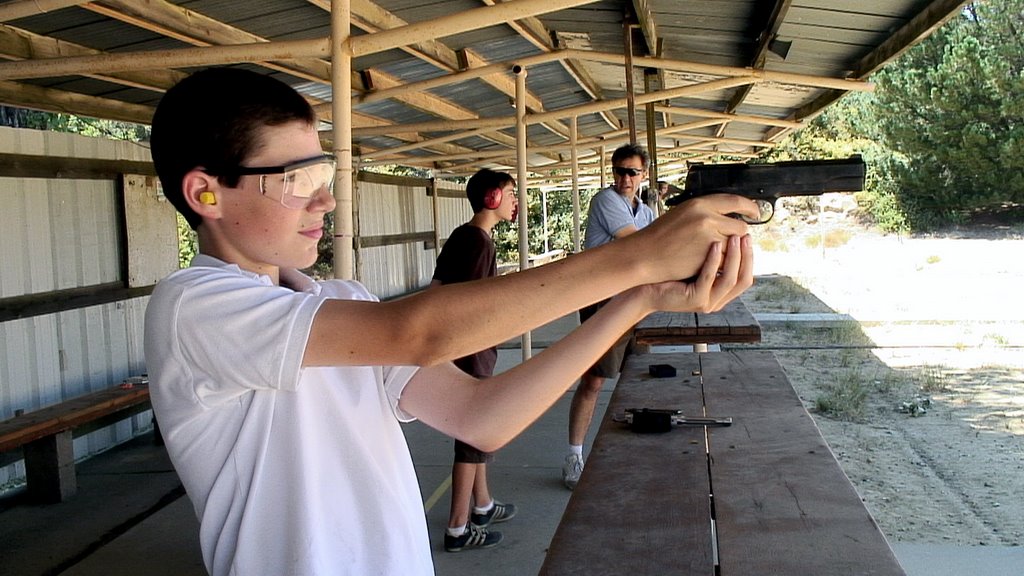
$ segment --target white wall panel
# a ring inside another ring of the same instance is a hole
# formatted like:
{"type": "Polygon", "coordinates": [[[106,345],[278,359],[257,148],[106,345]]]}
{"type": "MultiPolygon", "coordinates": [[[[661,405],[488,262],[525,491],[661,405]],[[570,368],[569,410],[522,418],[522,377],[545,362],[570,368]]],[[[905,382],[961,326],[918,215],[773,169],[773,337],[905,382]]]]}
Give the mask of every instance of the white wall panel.
{"type": "MultiPolygon", "coordinates": [[[[121,281],[121,209],[117,183],[112,180],[56,180],[0,178],[0,285],[0,298],[19,296],[121,281]]],[[[129,300],[0,323],[0,419],[10,418],[17,409],[28,411],[122,382],[125,377],[145,372],[142,342],[144,312],[148,297],[129,300]]],[[[10,153],[149,161],[148,149],[138,145],[58,133],[0,128],[0,152],[10,153]]],[[[74,440],[78,459],[125,441],[151,425],[151,413],[146,412],[119,424],[74,440]]],[[[0,486],[24,477],[23,463],[0,468],[0,486]]]]}

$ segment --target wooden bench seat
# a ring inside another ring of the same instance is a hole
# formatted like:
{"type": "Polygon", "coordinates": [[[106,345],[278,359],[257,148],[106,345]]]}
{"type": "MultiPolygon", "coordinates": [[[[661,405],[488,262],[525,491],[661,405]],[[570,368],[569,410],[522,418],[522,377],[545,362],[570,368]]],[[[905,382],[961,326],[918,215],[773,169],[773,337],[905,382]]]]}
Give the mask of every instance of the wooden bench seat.
{"type": "Polygon", "coordinates": [[[697,574],[739,576],[758,574],[900,575],[904,573],[890,547],[791,386],[773,354],[762,351],[631,355],[613,394],[582,475],[549,548],[541,574],[554,575],[630,573],[637,574],[697,574]],[[677,427],[666,433],[640,434],[611,419],[628,408],[680,408],[688,416],[732,417],[730,427],[677,427]],[[670,364],[678,370],[676,378],[649,377],[650,364],[670,364]]]}
{"type": "Polygon", "coordinates": [[[25,464],[28,489],[32,499],[41,502],[60,502],[73,495],[76,490],[74,463],[73,437],[104,427],[150,408],[149,387],[144,384],[135,384],[130,387],[117,386],[80,396],[0,422],[0,454],[22,448],[25,464]]]}

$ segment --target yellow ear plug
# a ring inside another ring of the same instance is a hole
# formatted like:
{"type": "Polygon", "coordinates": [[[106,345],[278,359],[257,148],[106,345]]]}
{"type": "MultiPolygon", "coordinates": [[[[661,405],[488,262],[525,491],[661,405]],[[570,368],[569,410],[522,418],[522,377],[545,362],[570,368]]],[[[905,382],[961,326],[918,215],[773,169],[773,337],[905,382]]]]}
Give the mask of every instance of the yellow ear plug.
{"type": "Polygon", "coordinates": [[[206,205],[216,205],[216,199],[215,194],[209,191],[205,191],[199,194],[199,202],[206,205]]]}

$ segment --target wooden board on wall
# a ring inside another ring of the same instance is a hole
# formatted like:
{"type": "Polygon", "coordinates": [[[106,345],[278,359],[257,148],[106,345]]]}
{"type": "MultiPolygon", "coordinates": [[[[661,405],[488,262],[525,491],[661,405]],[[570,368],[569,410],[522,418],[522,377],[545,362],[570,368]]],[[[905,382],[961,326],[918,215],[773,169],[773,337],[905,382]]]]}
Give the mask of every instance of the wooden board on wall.
{"type": "Polygon", "coordinates": [[[157,179],[151,176],[135,175],[123,175],[126,235],[127,239],[128,287],[135,287],[152,285],[178,268],[178,246],[176,210],[158,191],[157,179]]]}

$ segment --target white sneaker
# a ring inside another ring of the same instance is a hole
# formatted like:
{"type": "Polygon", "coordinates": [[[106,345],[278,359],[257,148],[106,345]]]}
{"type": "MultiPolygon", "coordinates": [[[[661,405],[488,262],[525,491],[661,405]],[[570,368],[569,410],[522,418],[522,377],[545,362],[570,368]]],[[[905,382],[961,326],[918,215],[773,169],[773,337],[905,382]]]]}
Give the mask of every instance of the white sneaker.
{"type": "Polygon", "coordinates": [[[573,490],[576,486],[580,478],[584,465],[583,457],[574,453],[566,456],[563,466],[563,481],[568,489],[573,490]]]}

